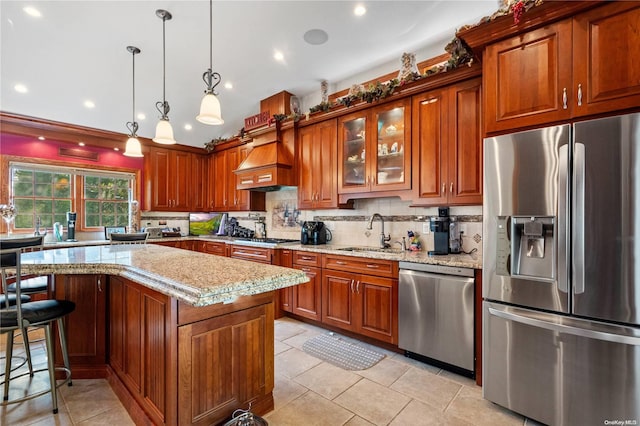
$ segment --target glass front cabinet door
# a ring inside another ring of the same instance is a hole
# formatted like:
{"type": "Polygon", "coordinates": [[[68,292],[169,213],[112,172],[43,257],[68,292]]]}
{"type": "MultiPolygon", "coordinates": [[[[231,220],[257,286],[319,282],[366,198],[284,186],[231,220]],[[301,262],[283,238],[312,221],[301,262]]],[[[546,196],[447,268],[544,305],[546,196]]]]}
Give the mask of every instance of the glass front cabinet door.
{"type": "Polygon", "coordinates": [[[351,114],[339,119],[339,193],[358,193],[378,191],[390,191],[411,189],[410,152],[411,139],[410,134],[410,100],[402,100],[351,114]]]}

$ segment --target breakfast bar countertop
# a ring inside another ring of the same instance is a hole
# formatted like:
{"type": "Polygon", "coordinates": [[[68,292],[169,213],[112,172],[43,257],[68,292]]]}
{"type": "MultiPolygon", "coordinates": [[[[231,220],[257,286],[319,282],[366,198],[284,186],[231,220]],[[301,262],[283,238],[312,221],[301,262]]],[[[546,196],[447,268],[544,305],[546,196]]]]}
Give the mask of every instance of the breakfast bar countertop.
{"type": "Polygon", "coordinates": [[[253,262],[222,257],[191,251],[151,244],[122,244],[60,248],[26,253],[21,256],[23,273],[46,274],[107,274],[121,276],[194,306],[204,306],[222,302],[228,302],[239,296],[253,295],[291,286],[309,281],[305,272],[271,265],[257,265],[253,262]]]}

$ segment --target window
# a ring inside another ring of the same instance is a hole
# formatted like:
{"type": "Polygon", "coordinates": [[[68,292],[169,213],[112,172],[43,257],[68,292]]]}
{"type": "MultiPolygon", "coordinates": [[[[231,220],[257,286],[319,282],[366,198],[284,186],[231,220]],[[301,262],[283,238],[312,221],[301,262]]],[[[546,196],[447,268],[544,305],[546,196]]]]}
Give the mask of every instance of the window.
{"type": "Polygon", "coordinates": [[[42,227],[51,227],[55,222],[66,223],[66,212],[77,211],[79,229],[88,230],[106,226],[128,226],[130,197],[135,181],[135,174],[129,173],[65,167],[54,167],[20,163],[10,163],[11,196],[17,211],[17,215],[14,221],[14,230],[32,230],[39,216],[42,227]]]}
{"type": "Polygon", "coordinates": [[[129,192],[130,181],[126,178],[91,176],[83,176],[84,195],[83,199],[85,215],[84,219],[85,227],[112,226],[128,226],[129,192]]]}

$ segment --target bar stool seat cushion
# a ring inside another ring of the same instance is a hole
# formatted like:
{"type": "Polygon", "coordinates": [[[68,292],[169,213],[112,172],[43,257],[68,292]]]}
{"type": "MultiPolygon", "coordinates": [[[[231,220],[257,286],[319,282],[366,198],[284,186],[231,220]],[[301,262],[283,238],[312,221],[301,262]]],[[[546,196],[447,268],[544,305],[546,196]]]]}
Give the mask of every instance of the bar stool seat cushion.
{"type": "MultiPolygon", "coordinates": [[[[31,325],[38,325],[50,322],[71,313],[75,310],[75,303],[67,300],[40,300],[42,301],[29,302],[21,305],[23,318],[31,325]]],[[[17,310],[2,310],[0,313],[0,322],[2,328],[17,328],[17,310]]]]}
{"type": "MultiPolygon", "coordinates": [[[[16,302],[16,294],[14,293],[7,293],[6,295],[2,294],[0,296],[0,308],[4,308],[6,306],[5,304],[5,300],[8,300],[9,306],[15,306],[16,302]]],[[[21,303],[26,303],[31,301],[31,297],[25,294],[21,294],[21,303]]]]}
{"type": "MultiPolygon", "coordinates": [[[[21,293],[28,294],[38,293],[42,293],[47,292],[48,288],[48,276],[39,276],[31,278],[23,279],[22,278],[20,286],[21,293]]],[[[7,286],[7,293],[15,293],[16,289],[15,282],[7,286]]]]}

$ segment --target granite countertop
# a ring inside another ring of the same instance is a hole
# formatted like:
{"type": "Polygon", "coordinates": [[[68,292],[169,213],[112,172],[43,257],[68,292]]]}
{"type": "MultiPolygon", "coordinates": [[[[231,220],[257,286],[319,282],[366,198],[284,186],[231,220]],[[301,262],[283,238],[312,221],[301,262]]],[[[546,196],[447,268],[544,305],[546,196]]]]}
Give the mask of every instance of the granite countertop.
{"type": "Polygon", "coordinates": [[[425,251],[406,251],[396,250],[389,252],[378,252],[376,248],[372,247],[372,251],[349,251],[343,249],[354,246],[336,245],[319,245],[317,246],[296,244],[298,245],[287,245],[286,248],[297,250],[329,254],[337,254],[346,256],[363,257],[375,259],[382,259],[418,263],[450,266],[477,269],[482,269],[482,258],[475,253],[469,254],[430,255],[425,251]]]}
{"type": "MultiPolygon", "coordinates": [[[[445,255],[430,255],[425,251],[416,252],[406,251],[404,252],[397,250],[390,252],[364,251],[347,251],[342,249],[354,246],[329,244],[325,245],[305,245],[288,243],[276,245],[275,248],[285,248],[304,251],[350,256],[429,264],[441,265],[477,269],[482,269],[482,257],[476,253],[469,254],[445,255]]],[[[147,243],[181,241],[185,240],[210,241],[217,241],[235,244],[243,244],[243,241],[239,241],[231,237],[219,236],[185,236],[181,237],[164,237],[160,239],[148,239],[147,243]]],[[[53,243],[47,243],[44,247],[65,247],[109,244],[109,241],[101,240],[94,241],[63,242],[53,243]]],[[[260,246],[260,244],[251,243],[252,246],[260,246]]],[[[273,247],[273,245],[262,245],[265,247],[273,247]]],[[[372,247],[373,251],[377,249],[372,247]]]]}
{"type": "Polygon", "coordinates": [[[41,274],[107,274],[121,276],[194,306],[202,306],[231,301],[236,297],[257,294],[291,286],[310,281],[304,272],[287,268],[222,257],[191,251],[151,244],[122,244],[57,248],[22,254],[22,272],[41,274]]]}

